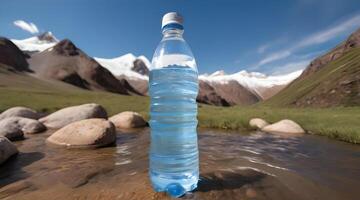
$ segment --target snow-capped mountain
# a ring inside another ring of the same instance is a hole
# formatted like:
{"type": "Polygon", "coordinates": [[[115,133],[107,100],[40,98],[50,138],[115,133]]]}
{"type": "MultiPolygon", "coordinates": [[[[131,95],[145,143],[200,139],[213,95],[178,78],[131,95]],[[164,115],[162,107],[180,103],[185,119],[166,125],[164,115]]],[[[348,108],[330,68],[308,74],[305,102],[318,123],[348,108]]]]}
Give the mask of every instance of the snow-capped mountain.
{"type": "Polygon", "coordinates": [[[225,75],[225,71],[223,70],[218,70],[220,71],[216,71],[209,75],[207,74],[200,75],[202,76],[207,77],[212,77],[221,76],[225,75]]]}
{"type": "MultiPolygon", "coordinates": [[[[116,76],[125,76],[131,79],[139,79],[148,80],[148,76],[135,71],[148,71],[148,66],[150,66],[149,60],[144,56],[139,56],[137,57],[130,53],[129,53],[122,56],[110,59],[94,57],[95,60],[104,67],[106,68],[116,76]],[[133,63],[136,61],[142,61],[143,64],[139,63],[133,63]],[[137,64],[136,69],[133,68],[137,64]],[[147,69],[140,69],[145,68],[147,69]]],[[[50,32],[45,32],[45,33],[25,39],[20,40],[16,39],[10,39],[20,49],[25,52],[41,52],[51,48],[58,44],[59,40],[50,32]]]]}
{"type": "Polygon", "coordinates": [[[59,41],[51,32],[46,32],[42,34],[37,36],[33,36],[33,37],[21,40],[13,39],[11,40],[17,47],[23,51],[30,52],[40,52],[52,47],[56,45],[59,41]]]}
{"type": "MultiPolygon", "coordinates": [[[[202,90],[203,97],[202,102],[218,105],[217,102],[224,102],[219,105],[249,104],[261,100],[267,99],[269,98],[284,88],[288,84],[299,76],[302,72],[302,70],[283,75],[270,76],[257,72],[252,72],[242,71],[232,74],[227,74],[222,70],[209,74],[203,74],[199,76],[200,84],[203,88],[200,87],[200,93],[202,90]],[[214,102],[210,102],[212,98],[214,102]]],[[[109,59],[105,58],[94,57],[95,61],[108,70],[120,80],[124,79],[128,81],[130,85],[142,94],[145,95],[147,94],[148,75],[150,66],[149,60],[144,56],[136,56],[130,53],[118,57],[109,59]]],[[[48,32],[27,39],[19,40],[10,40],[23,51],[28,52],[40,52],[51,51],[55,45],[61,42],[50,32],[48,32]]],[[[164,63],[171,63],[175,58],[171,57],[172,58],[164,63]]]]}
{"type": "Polygon", "coordinates": [[[267,99],[267,95],[265,94],[266,90],[277,87],[285,86],[298,77],[299,77],[302,72],[302,70],[297,71],[284,75],[268,76],[264,74],[257,72],[248,72],[244,70],[233,74],[225,74],[222,70],[213,73],[209,75],[200,75],[198,79],[212,83],[217,83],[226,84],[231,81],[237,81],[241,85],[248,89],[250,91],[259,96],[263,99],[267,99]]]}
{"type": "Polygon", "coordinates": [[[150,64],[149,60],[144,56],[139,56],[137,57],[130,53],[129,53],[122,56],[110,59],[109,59],[94,57],[94,59],[104,67],[106,68],[116,76],[126,76],[129,78],[141,79],[148,80],[148,76],[134,71],[135,61],[137,60],[141,60],[144,64],[143,68],[144,67],[149,68],[150,64]]]}

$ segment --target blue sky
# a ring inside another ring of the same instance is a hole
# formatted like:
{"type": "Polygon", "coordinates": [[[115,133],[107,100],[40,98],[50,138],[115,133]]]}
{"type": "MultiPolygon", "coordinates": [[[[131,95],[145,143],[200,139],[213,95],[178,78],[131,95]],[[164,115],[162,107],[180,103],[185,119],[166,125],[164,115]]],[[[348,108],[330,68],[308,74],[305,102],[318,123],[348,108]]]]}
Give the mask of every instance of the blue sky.
{"type": "Polygon", "coordinates": [[[59,39],[69,38],[80,48],[91,56],[110,58],[129,53],[137,55],[144,55],[150,59],[161,37],[160,26],[162,15],[170,11],[178,11],[185,17],[185,38],[190,45],[196,58],[200,73],[210,73],[223,68],[228,74],[242,70],[255,71],[271,74],[283,74],[305,67],[309,61],[325,52],[343,40],[353,31],[360,27],[360,0],[278,0],[274,1],[262,0],[245,1],[227,0],[194,0],[190,1],[180,0],[120,0],[116,1],[98,0],[28,0],[24,1],[16,0],[0,0],[0,35],[14,39],[22,39],[30,37],[30,33],[20,29],[13,24],[16,19],[34,23],[40,32],[51,31],[59,39]]]}

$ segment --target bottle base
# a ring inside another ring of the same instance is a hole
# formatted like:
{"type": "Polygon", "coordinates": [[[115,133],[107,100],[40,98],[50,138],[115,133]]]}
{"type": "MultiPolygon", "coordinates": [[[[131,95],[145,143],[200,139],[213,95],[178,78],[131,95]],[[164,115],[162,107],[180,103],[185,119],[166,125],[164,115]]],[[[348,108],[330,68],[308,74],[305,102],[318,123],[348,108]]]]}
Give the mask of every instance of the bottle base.
{"type": "Polygon", "coordinates": [[[197,188],[197,183],[196,183],[192,185],[188,188],[187,189],[183,187],[183,186],[178,183],[171,183],[164,188],[156,187],[158,186],[153,186],[153,189],[157,192],[166,192],[169,196],[177,198],[182,196],[188,192],[192,191],[197,188]]]}
{"type": "Polygon", "coordinates": [[[198,177],[197,173],[196,173],[191,176],[187,176],[186,178],[182,177],[184,179],[173,179],[169,177],[159,176],[160,175],[155,176],[156,173],[150,173],[151,180],[154,191],[159,192],[165,192],[172,197],[178,197],[182,196],[186,193],[192,191],[197,188],[198,181],[198,177]]]}

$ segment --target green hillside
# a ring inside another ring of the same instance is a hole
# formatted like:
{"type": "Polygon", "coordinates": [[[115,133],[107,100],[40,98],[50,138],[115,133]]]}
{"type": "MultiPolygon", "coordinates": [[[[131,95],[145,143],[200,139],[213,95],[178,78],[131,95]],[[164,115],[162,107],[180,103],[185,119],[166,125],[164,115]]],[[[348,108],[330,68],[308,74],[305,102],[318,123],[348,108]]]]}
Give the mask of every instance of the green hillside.
{"type": "Polygon", "coordinates": [[[344,106],[360,106],[360,81],[359,83],[360,75],[360,48],[354,48],[339,58],[322,67],[319,71],[305,77],[296,80],[276,95],[262,104],[264,105],[275,106],[294,105],[300,107],[312,106],[319,107],[344,106]]]}
{"type": "Polygon", "coordinates": [[[147,114],[148,104],[148,97],[119,95],[113,93],[98,91],[92,91],[78,88],[62,82],[53,80],[41,80],[26,74],[9,72],[4,70],[5,66],[0,66],[0,111],[1,111],[13,106],[27,106],[43,112],[51,112],[67,106],[75,105],[92,102],[101,104],[106,108],[109,114],[114,114],[123,111],[130,110],[139,112],[143,114],[147,114]]]}

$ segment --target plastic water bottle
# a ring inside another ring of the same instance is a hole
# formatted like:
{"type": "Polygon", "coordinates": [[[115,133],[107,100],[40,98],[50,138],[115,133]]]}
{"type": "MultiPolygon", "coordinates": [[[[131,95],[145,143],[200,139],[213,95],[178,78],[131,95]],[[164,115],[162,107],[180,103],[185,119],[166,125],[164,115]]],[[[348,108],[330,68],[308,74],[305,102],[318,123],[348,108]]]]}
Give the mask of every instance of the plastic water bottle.
{"type": "Polygon", "coordinates": [[[150,118],[151,136],[150,159],[150,165],[149,174],[154,190],[158,192],[165,192],[174,197],[178,197],[196,188],[198,183],[199,175],[198,145],[197,140],[197,106],[196,99],[198,92],[198,74],[195,60],[189,47],[182,36],[184,31],[182,23],[183,19],[178,13],[172,12],[164,15],[162,22],[162,31],[163,37],[154,54],[150,70],[149,87],[149,92],[151,99],[150,118]]]}

